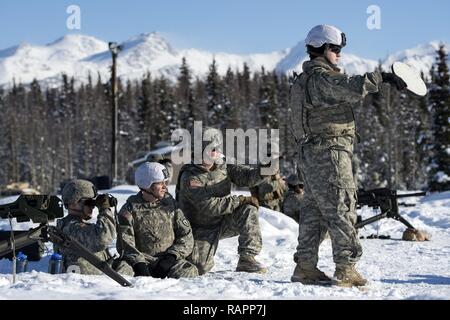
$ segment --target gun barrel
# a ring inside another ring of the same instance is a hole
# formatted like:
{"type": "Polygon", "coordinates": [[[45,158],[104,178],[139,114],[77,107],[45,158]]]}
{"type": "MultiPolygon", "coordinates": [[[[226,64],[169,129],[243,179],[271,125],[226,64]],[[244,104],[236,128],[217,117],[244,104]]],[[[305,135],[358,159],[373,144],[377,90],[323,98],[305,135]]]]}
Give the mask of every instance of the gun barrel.
{"type": "Polygon", "coordinates": [[[426,196],[426,192],[417,192],[419,193],[404,194],[398,195],[398,193],[396,197],[399,198],[413,197],[418,196],[426,196]]]}

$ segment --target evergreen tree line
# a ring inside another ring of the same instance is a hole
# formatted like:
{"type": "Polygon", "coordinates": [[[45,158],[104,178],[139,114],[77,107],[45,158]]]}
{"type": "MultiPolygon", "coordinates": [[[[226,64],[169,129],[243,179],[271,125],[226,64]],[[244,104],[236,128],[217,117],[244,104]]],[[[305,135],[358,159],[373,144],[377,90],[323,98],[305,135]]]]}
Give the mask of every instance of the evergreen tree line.
{"type": "MultiPolygon", "coordinates": [[[[290,77],[263,69],[252,74],[246,64],[241,71],[229,69],[223,77],[218,74],[216,60],[211,63],[207,77],[203,79],[193,78],[187,61],[183,59],[177,81],[173,83],[163,76],[154,77],[148,72],[141,80],[118,82],[119,117],[119,152],[118,157],[119,179],[124,179],[128,163],[154,147],[156,143],[163,140],[170,141],[171,133],[178,128],[190,128],[194,120],[201,120],[206,125],[224,129],[272,128],[280,130],[280,151],[283,156],[281,166],[284,176],[294,171],[297,146],[290,135],[288,104],[290,77]]],[[[111,87],[109,81],[98,76],[95,83],[89,75],[88,82],[75,87],[75,80],[63,74],[59,88],[42,88],[36,79],[29,85],[15,84],[8,90],[0,88],[0,187],[12,182],[26,181],[42,192],[56,192],[62,182],[73,177],[84,178],[109,174],[111,159],[111,87]]],[[[444,46],[437,53],[436,62],[426,79],[430,94],[422,98],[408,92],[399,92],[384,83],[378,93],[367,97],[355,111],[360,139],[355,149],[355,165],[360,187],[371,188],[386,186],[399,189],[415,189],[448,190],[450,171],[449,113],[450,99],[449,75],[444,46]]]]}

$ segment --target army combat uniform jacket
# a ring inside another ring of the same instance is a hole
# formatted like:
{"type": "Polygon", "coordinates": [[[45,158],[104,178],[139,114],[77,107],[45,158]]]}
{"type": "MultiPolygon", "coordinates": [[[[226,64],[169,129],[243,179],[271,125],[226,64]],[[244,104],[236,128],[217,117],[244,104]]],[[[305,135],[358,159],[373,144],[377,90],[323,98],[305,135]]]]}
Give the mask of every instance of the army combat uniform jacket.
{"type": "Polygon", "coordinates": [[[141,192],[128,198],[126,203],[121,209],[119,213],[119,221],[121,232],[122,240],[118,239],[117,244],[119,253],[123,248],[124,259],[132,266],[139,262],[143,262],[148,264],[150,268],[154,267],[160,255],[167,253],[175,256],[177,260],[176,264],[170,269],[168,276],[173,278],[198,276],[198,272],[195,266],[184,259],[191,254],[194,242],[191,227],[189,222],[185,217],[182,210],[179,209],[174,199],[168,193],[165,198],[152,203],[146,202],[142,197],[141,192]]]}
{"type": "MultiPolygon", "coordinates": [[[[84,222],[81,217],[69,214],[65,217],[57,221],[57,228],[66,234],[72,237],[78,241],[103,261],[113,261],[107,249],[115,237],[116,233],[114,220],[111,209],[101,209],[98,215],[96,224],[92,223],[84,222]]],[[[71,272],[80,272],[83,274],[101,274],[101,272],[87,261],[71,252],[66,250],[58,245],[54,245],[55,250],[63,255],[64,265],[65,269],[71,272]]]]}
{"type": "Polygon", "coordinates": [[[239,236],[238,254],[244,253],[256,256],[261,251],[262,241],[257,208],[250,205],[240,205],[239,197],[231,194],[232,182],[238,186],[254,186],[271,177],[261,177],[259,168],[251,168],[246,166],[221,164],[213,167],[209,171],[200,165],[189,164],[182,167],[177,184],[177,200],[192,225],[195,242],[193,252],[189,259],[198,267],[200,275],[207,272],[214,266],[214,256],[220,239],[239,236]]]}
{"type": "Polygon", "coordinates": [[[297,126],[293,126],[299,146],[299,168],[305,181],[305,197],[301,203],[299,223],[299,232],[297,256],[300,263],[317,265],[319,245],[321,241],[320,232],[321,221],[325,220],[332,242],[334,263],[343,265],[354,264],[359,260],[362,250],[354,226],[356,219],[356,189],[352,168],[353,146],[356,135],[356,128],[353,107],[361,103],[363,98],[369,93],[378,91],[378,87],[382,80],[380,72],[368,73],[362,76],[349,76],[341,73],[339,69],[332,65],[323,56],[303,63],[303,73],[296,78],[291,88],[290,101],[290,109],[295,112],[292,116],[297,126]]]}

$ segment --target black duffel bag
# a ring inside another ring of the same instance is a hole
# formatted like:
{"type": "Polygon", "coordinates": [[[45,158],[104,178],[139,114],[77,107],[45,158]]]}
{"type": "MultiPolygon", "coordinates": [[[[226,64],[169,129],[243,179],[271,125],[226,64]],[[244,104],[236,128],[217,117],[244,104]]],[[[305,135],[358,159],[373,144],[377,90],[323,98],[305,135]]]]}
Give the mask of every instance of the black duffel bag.
{"type": "MultiPolygon", "coordinates": [[[[16,249],[16,256],[19,251],[23,253],[27,256],[28,261],[39,261],[42,257],[44,253],[45,249],[45,245],[41,240],[36,240],[35,242],[29,245],[19,249],[16,249]]],[[[9,240],[11,236],[11,231],[0,231],[0,241],[9,240]]],[[[12,260],[13,255],[11,251],[10,253],[0,256],[0,259],[6,258],[12,260]]],[[[14,231],[15,237],[21,234],[28,232],[29,231],[14,231]]]]}

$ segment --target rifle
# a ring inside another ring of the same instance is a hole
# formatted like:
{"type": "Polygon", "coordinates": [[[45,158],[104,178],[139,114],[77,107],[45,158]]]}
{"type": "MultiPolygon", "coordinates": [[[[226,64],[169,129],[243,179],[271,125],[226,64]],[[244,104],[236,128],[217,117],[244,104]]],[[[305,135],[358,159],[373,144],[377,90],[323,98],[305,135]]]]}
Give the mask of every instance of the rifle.
{"type": "Polygon", "coordinates": [[[358,216],[358,220],[354,227],[358,229],[363,227],[366,225],[385,218],[391,218],[399,221],[409,228],[418,231],[408,221],[399,214],[399,205],[404,206],[411,206],[403,203],[398,203],[397,199],[418,196],[425,196],[427,192],[422,192],[398,195],[396,190],[392,190],[387,188],[379,188],[381,189],[367,190],[369,191],[362,190],[358,190],[357,195],[358,195],[357,210],[366,205],[375,209],[379,208],[382,213],[362,221],[361,216],[358,216]]]}
{"type": "Polygon", "coordinates": [[[20,249],[40,240],[45,242],[49,241],[62,247],[85,259],[103,273],[123,286],[131,286],[133,285],[115,271],[107,262],[103,261],[96,256],[78,241],[55,227],[48,224],[51,221],[57,218],[62,218],[64,214],[61,200],[57,196],[51,195],[20,195],[16,201],[8,204],[0,205],[0,219],[9,219],[16,218],[17,222],[25,222],[30,220],[34,223],[39,223],[39,226],[19,235],[15,237],[13,244],[11,240],[0,241],[0,256],[7,254],[15,249],[20,249]]]}

